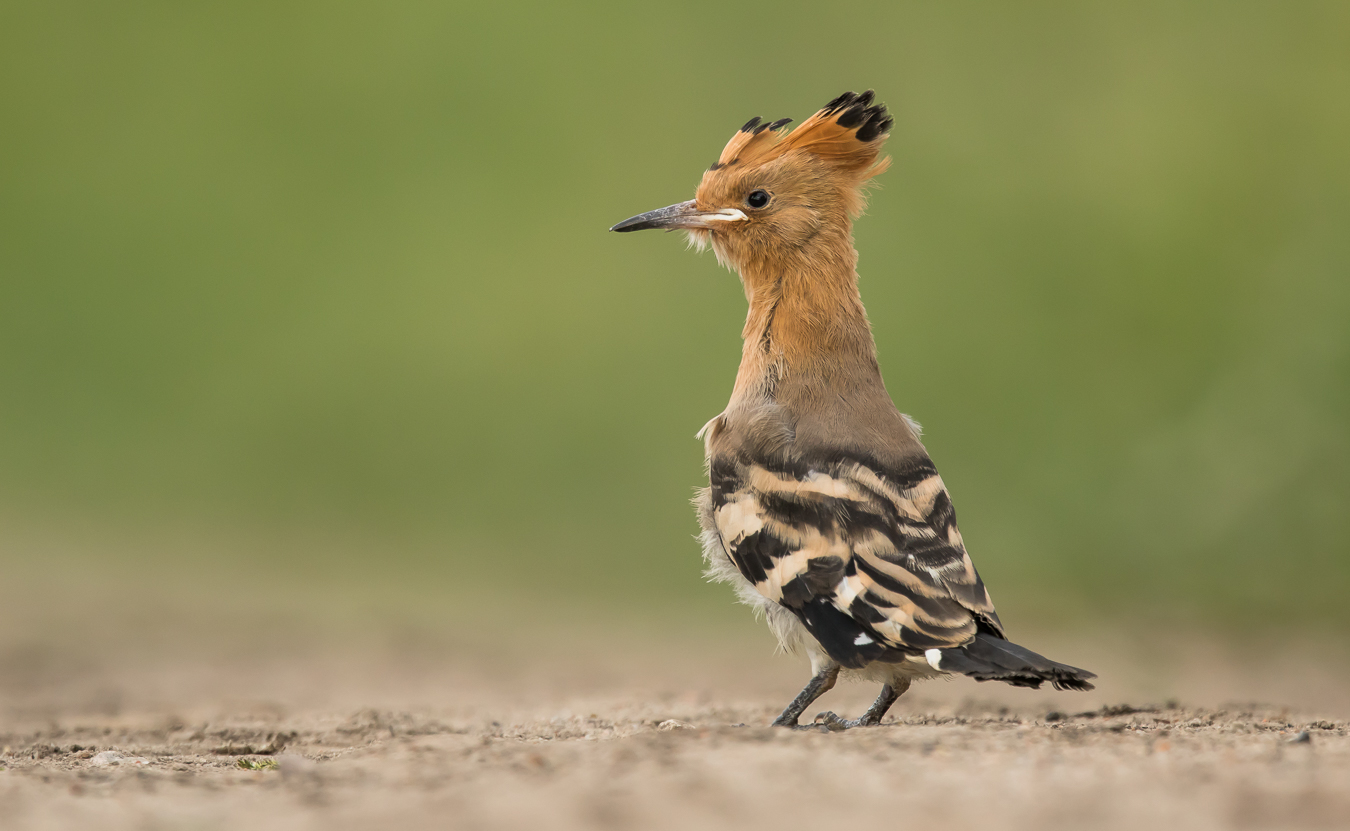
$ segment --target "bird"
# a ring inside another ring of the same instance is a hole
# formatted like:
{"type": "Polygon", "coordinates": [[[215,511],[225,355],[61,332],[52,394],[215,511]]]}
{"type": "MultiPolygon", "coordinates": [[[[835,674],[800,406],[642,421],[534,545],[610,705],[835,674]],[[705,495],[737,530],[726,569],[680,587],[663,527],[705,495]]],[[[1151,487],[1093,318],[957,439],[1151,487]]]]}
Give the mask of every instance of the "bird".
{"type": "Polygon", "coordinates": [[[809,657],[812,677],[772,724],[779,727],[835,731],[877,725],[914,680],[961,674],[1035,689],[1047,682],[1059,690],[1093,690],[1094,673],[1051,660],[1010,641],[958,529],[950,494],[920,439],[920,426],[896,407],[882,379],[872,328],[860,297],[852,224],[865,209],[866,187],[891,161],[880,154],[895,120],[870,91],[843,93],[789,132],[790,118],[767,122],[754,117],[736,132],[700,181],[694,199],[631,217],[610,228],[617,233],[651,229],[685,232],[698,250],[711,246],[719,262],[739,273],[748,303],[741,358],[729,403],[699,431],[710,485],[694,498],[709,579],[731,583],[740,599],[762,613],[782,648],[809,657]],[[804,726],[800,716],[841,677],[882,683],[878,698],[859,718],[845,719],[828,710],[804,726]]]}

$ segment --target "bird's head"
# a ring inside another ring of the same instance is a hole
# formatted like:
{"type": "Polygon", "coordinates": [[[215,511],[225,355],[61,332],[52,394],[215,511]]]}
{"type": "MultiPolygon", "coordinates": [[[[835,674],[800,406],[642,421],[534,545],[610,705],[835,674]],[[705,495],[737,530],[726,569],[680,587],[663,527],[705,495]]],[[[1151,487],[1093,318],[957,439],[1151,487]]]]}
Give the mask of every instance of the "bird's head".
{"type": "Polygon", "coordinates": [[[847,235],[852,220],[864,207],[863,187],[889,165],[889,159],[878,157],[893,121],[883,105],[873,104],[874,94],[871,90],[858,94],[846,91],[789,133],[781,131],[790,118],[764,124],[757,116],[740,129],[727,144],[718,161],[705,173],[693,200],[635,216],[612,227],[621,232],[649,229],[684,230],[700,248],[710,243],[721,260],[743,271],[747,266],[808,248],[809,244],[830,229],[847,235]]]}

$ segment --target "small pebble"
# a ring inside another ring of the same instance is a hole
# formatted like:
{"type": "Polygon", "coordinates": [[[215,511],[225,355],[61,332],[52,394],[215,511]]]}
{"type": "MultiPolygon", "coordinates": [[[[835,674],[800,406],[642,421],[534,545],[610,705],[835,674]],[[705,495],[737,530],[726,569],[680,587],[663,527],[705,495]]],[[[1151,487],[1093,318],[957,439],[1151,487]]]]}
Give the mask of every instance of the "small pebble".
{"type": "Polygon", "coordinates": [[[143,758],[126,755],[116,751],[109,750],[97,753],[89,760],[92,766],[130,765],[141,766],[148,765],[149,761],[143,758]]]}

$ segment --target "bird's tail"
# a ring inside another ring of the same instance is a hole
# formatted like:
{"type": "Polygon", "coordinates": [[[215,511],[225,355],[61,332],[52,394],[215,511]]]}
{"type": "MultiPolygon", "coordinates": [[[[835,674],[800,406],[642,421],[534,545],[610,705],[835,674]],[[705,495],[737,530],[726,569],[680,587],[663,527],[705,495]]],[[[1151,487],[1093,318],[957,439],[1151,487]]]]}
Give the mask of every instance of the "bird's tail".
{"type": "Polygon", "coordinates": [[[961,673],[980,681],[997,680],[1017,686],[1037,688],[1044,682],[1050,682],[1055,689],[1087,691],[1095,687],[1087,680],[1097,677],[1092,672],[1055,662],[1016,644],[981,631],[971,643],[961,647],[930,650],[930,663],[943,671],[961,673]],[[940,652],[940,658],[936,661],[931,660],[933,651],[940,652]]]}

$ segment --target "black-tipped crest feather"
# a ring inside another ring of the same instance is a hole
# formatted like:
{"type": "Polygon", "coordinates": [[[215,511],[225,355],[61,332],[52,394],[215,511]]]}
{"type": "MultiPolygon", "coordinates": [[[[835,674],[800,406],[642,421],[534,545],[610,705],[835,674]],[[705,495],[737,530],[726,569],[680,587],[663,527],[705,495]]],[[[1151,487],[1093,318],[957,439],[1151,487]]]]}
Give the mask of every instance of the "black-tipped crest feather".
{"type": "Polygon", "coordinates": [[[875,98],[874,91],[868,90],[861,94],[846,92],[826,104],[822,111],[828,115],[836,115],[835,121],[839,126],[849,129],[858,128],[857,136],[860,141],[869,142],[886,133],[893,124],[893,119],[889,116],[885,106],[881,104],[872,105],[875,98]]]}

